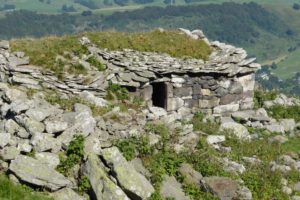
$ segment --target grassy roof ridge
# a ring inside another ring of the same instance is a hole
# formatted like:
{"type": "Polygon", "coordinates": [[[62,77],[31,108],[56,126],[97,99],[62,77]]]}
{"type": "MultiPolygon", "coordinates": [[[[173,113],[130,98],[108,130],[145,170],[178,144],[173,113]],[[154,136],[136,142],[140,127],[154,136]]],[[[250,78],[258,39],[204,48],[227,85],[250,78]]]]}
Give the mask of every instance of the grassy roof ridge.
{"type": "Polygon", "coordinates": [[[11,45],[12,51],[20,51],[25,52],[26,55],[30,57],[30,62],[31,64],[55,70],[56,66],[56,56],[65,54],[63,52],[71,52],[79,56],[87,53],[86,48],[79,43],[79,38],[83,36],[87,37],[100,48],[106,48],[109,50],[116,50],[131,49],[143,52],[147,52],[166,53],[173,57],[184,58],[188,57],[207,60],[212,50],[210,46],[201,40],[195,40],[177,31],[166,31],[162,32],[158,31],[135,33],[115,32],[111,31],[105,32],[90,32],[73,35],[67,35],[59,37],[52,36],[36,39],[15,39],[10,41],[11,45]]]}

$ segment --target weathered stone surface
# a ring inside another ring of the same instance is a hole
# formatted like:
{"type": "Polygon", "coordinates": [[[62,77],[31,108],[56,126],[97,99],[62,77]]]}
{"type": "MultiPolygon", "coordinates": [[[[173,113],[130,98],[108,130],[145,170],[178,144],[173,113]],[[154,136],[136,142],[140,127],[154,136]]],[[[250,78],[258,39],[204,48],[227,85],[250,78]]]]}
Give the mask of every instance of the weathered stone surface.
{"type": "Polygon", "coordinates": [[[293,131],[295,129],[296,125],[296,123],[294,119],[284,119],[280,120],[280,126],[281,124],[284,128],[285,133],[286,132],[293,131]]]}
{"type": "Polygon", "coordinates": [[[51,194],[52,197],[56,200],[84,200],[86,199],[80,196],[75,192],[71,189],[69,188],[65,188],[63,189],[62,189],[58,191],[51,194]]]}
{"type": "Polygon", "coordinates": [[[201,181],[203,178],[203,176],[198,172],[193,169],[191,165],[187,164],[182,164],[180,168],[179,167],[179,171],[184,178],[185,182],[189,184],[197,185],[197,186],[201,187],[201,181]]]}
{"type": "Polygon", "coordinates": [[[60,140],[53,137],[52,135],[44,133],[35,133],[31,139],[31,143],[34,147],[34,149],[38,152],[43,152],[47,151],[58,152],[61,148],[61,142],[60,140]]]}
{"type": "Polygon", "coordinates": [[[175,111],[184,106],[184,100],[183,100],[180,98],[168,98],[167,101],[167,111],[175,111]]]}
{"type": "Polygon", "coordinates": [[[266,125],[265,128],[269,131],[273,133],[285,133],[285,129],[282,125],[274,123],[275,124],[266,125]]]}
{"type": "Polygon", "coordinates": [[[119,187],[109,178],[107,173],[105,172],[103,164],[102,165],[98,156],[94,154],[90,154],[88,157],[84,170],[85,174],[89,179],[94,192],[97,198],[97,199],[104,200],[130,200],[122,190],[120,187],[119,187]]]}
{"type": "Polygon", "coordinates": [[[54,169],[60,164],[60,160],[58,155],[53,153],[45,152],[41,152],[43,153],[37,153],[35,154],[35,158],[42,163],[47,164],[48,166],[53,168],[54,169]]]}
{"type": "Polygon", "coordinates": [[[40,133],[44,132],[45,128],[44,124],[35,120],[34,120],[30,118],[28,118],[24,116],[17,116],[16,118],[16,122],[17,121],[19,125],[23,126],[30,134],[40,133]]]}
{"type": "Polygon", "coordinates": [[[199,107],[203,109],[203,108],[207,109],[205,108],[213,108],[219,105],[220,101],[220,99],[218,98],[213,98],[209,100],[204,99],[200,99],[199,102],[199,107]]]}
{"type": "Polygon", "coordinates": [[[239,110],[239,104],[232,104],[228,105],[224,105],[218,106],[213,109],[214,114],[222,114],[231,113],[235,112],[239,110]]]}
{"type": "Polygon", "coordinates": [[[26,93],[23,92],[19,90],[15,89],[9,89],[5,91],[5,93],[3,97],[6,101],[10,103],[18,100],[23,100],[27,99],[27,97],[26,93]]]}
{"type": "Polygon", "coordinates": [[[149,198],[154,191],[154,189],[150,182],[142,175],[139,173],[129,164],[116,147],[106,149],[102,150],[102,156],[103,158],[110,167],[115,174],[118,181],[121,187],[133,198],[141,199],[145,199],[149,198]]]}
{"type": "Polygon", "coordinates": [[[235,122],[225,122],[227,123],[222,123],[220,129],[223,130],[231,130],[234,135],[241,139],[250,139],[248,130],[247,129],[247,128],[242,125],[235,122]]]}
{"type": "Polygon", "coordinates": [[[49,119],[45,120],[44,125],[45,123],[47,133],[54,134],[61,132],[62,132],[68,128],[68,123],[59,118],[47,118],[49,119]]]}
{"type": "Polygon", "coordinates": [[[6,161],[14,160],[20,153],[20,150],[17,148],[13,146],[8,146],[0,150],[0,154],[2,159],[6,161]]]}
{"type": "Polygon", "coordinates": [[[208,144],[216,144],[221,143],[225,141],[225,136],[223,135],[209,135],[206,140],[208,144]]]}
{"type": "Polygon", "coordinates": [[[16,159],[12,161],[10,166],[9,168],[19,179],[23,181],[37,186],[44,187],[53,191],[59,190],[59,189],[67,186],[70,185],[70,181],[50,167],[45,164],[41,163],[37,160],[33,158],[21,155],[19,155],[16,159]]]}
{"type": "Polygon", "coordinates": [[[181,184],[177,182],[177,180],[173,177],[167,177],[169,176],[165,177],[161,187],[160,193],[162,197],[166,199],[168,198],[176,200],[189,200],[190,198],[186,196],[182,189],[181,184]]]}
{"type": "Polygon", "coordinates": [[[9,133],[0,133],[0,148],[4,148],[10,141],[11,138],[11,134],[9,133]]]}
{"type": "Polygon", "coordinates": [[[238,191],[239,185],[234,181],[229,178],[225,177],[208,177],[204,178],[204,183],[205,185],[209,190],[211,192],[219,198],[219,199],[224,200],[230,200],[238,198],[238,191]]]}

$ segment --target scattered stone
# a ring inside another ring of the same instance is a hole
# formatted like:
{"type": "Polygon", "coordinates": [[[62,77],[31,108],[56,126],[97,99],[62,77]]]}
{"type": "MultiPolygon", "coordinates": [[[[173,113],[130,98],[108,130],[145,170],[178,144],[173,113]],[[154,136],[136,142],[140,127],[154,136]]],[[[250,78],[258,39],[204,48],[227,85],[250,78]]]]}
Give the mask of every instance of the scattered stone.
{"type": "Polygon", "coordinates": [[[160,195],[165,199],[170,198],[168,199],[181,200],[190,200],[190,198],[189,197],[184,194],[186,193],[184,193],[180,183],[178,183],[176,179],[173,177],[166,176],[164,179],[164,181],[162,183],[160,191],[160,195]]]}
{"type": "Polygon", "coordinates": [[[35,154],[35,158],[41,162],[42,163],[46,164],[54,169],[60,164],[60,160],[58,155],[53,153],[45,152],[41,152],[43,153],[37,153],[35,154]]]}
{"type": "Polygon", "coordinates": [[[224,142],[226,140],[224,135],[209,135],[206,140],[208,144],[213,145],[211,144],[216,144],[224,142]]]}
{"type": "Polygon", "coordinates": [[[80,196],[75,192],[71,189],[69,188],[65,188],[63,189],[62,189],[51,194],[52,197],[56,200],[85,200],[84,198],[80,196]]]}
{"type": "Polygon", "coordinates": [[[21,155],[20,155],[16,157],[16,159],[12,161],[9,168],[19,179],[23,181],[37,186],[44,187],[51,190],[52,191],[56,191],[60,189],[69,185],[70,185],[70,181],[68,180],[62,175],[54,170],[54,169],[43,163],[41,163],[37,160],[33,158],[21,155]]]}
{"type": "Polygon", "coordinates": [[[268,141],[269,143],[278,142],[278,143],[282,144],[288,141],[288,138],[285,136],[280,135],[276,135],[276,136],[269,138],[268,141]]]}
{"type": "Polygon", "coordinates": [[[125,159],[120,152],[116,147],[106,149],[102,150],[102,156],[103,158],[110,167],[115,174],[116,178],[118,181],[120,185],[131,196],[138,199],[145,199],[149,198],[154,191],[154,188],[146,178],[135,170],[125,159]]]}
{"type": "Polygon", "coordinates": [[[249,133],[247,129],[247,128],[242,125],[235,122],[226,122],[228,123],[223,123],[220,128],[222,131],[227,130],[231,130],[234,135],[240,139],[250,139],[249,133]]]}
{"type": "Polygon", "coordinates": [[[88,157],[86,164],[85,162],[84,172],[87,177],[88,177],[94,192],[97,198],[97,199],[101,199],[106,200],[106,199],[121,200],[130,200],[120,187],[115,184],[108,176],[108,175],[104,169],[105,169],[98,156],[94,154],[90,154],[88,157]]]}
{"type": "Polygon", "coordinates": [[[11,134],[9,133],[0,133],[0,148],[4,148],[10,141],[11,138],[11,134]]]}
{"type": "Polygon", "coordinates": [[[203,177],[200,173],[194,170],[191,165],[187,164],[182,164],[180,168],[179,167],[179,171],[184,178],[184,179],[187,184],[191,184],[196,185],[200,187],[201,187],[201,181],[203,177]]]}
{"type": "Polygon", "coordinates": [[[13,160],[20,154],[20,150],[17,148],[13,146],[8,146],[6,147],[1,150],[0,151],[0,155],[2,156],[0,156],[4,161],[8,161],[13,160]]]}
{"type": "Polygon", "coordinates": [[[208,188],[211,193],[215,195],[222,200],[229,200],[236,199],[238,198],[238,194],[239,186],[235,181],[230,179],[231,178],[223,177],[218,177],[215,176],[211,177],[205,177],[204,180],[204,185],[208,188]]]}

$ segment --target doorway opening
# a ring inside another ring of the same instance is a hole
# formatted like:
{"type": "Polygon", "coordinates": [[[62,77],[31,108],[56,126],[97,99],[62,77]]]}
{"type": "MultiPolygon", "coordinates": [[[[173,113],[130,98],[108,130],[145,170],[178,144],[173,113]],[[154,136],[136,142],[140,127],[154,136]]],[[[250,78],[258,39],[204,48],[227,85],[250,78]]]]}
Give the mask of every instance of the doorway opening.
{"type": "Polygon", "coordinates": [[[167,87],[165,83],[163,82],[160,82],[156,83],[152,83],[153,91],[152,96],[152,100],[153,106],[160,107],[166,109],[167,105],[167,87]]]}

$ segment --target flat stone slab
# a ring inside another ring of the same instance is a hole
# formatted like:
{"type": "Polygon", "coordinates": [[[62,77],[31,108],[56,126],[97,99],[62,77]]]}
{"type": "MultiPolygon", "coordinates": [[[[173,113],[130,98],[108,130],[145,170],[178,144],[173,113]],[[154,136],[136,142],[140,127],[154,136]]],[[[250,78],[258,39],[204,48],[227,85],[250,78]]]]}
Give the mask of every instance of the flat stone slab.
{"type": "Polygon", "coordinates": [[[40,161],[33,158],[26,156],[20,155],[16,157],[16,159],[12,161],[9,167],[10,171],[12,171],[18,178],[24,182],[26,182],[37,186],[46,188],[52,191],[56,191],[67,186],[71,184],[71,182],[65,177],[46,164],[40,162],[40,161]]]}

